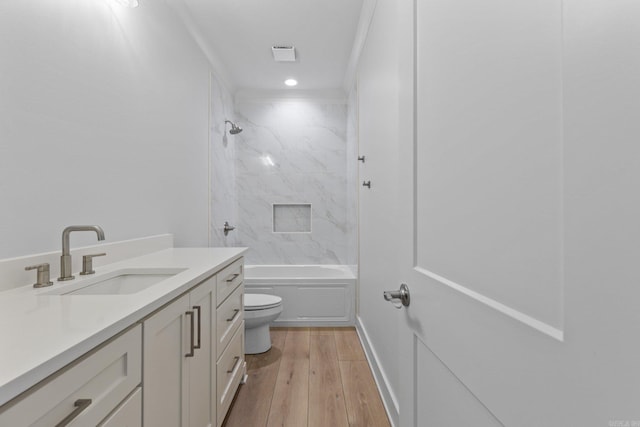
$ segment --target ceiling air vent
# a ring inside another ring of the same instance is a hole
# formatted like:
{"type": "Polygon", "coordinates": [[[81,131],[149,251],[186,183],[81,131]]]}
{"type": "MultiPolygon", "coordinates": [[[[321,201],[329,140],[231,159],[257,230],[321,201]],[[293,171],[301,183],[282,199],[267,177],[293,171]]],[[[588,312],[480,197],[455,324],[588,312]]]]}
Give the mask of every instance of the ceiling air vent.
{"type": "Polygon", "coordinates": [[[275,62],[296,62],[295,47],[291,46],[273,46],[272,51],[275,62]]]}

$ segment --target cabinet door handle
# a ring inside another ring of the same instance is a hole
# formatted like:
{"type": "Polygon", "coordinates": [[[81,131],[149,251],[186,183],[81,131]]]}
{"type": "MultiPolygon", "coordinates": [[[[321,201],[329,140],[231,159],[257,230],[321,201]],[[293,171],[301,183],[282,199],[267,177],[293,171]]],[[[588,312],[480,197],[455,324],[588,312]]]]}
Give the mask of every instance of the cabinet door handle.
{"type": "Polygon", "coordinates": [[[234,309],[234,313],[232,317],[225,320],[228,322],[232,322],[236,317],[239,314],[240,310],[238,309],[234,309]]]}
{"type": "Polygon", "coordinates": [[[240,273],[235,273],[231,275],[226,279],[226,282],[233,282],[239,275],[240,277],[240,273]]]}
{"type": "Polygon", "coordinates": [[[75,409],[61,421],[55,427],[65,427],[75,419],[81,413],[91,405],[93,399],[79,399],[74,402],[75,409]]]}
{"type": "Polygon", "coordinates": [[[237,357],[234,357],[234,363],[231,369],[227,371],[227,373],[231,373],[235,370],[237,365],[240,361],[240,357],[239,356],[235,356],[237,357]]]}
{"type": "Polygon", "coordinates": [[[201,306],[193,306],[193,310],[197,310],[197,321],[198,327],[197,342],[194,346],[195,349],[200,349],[201,347],[201,330],[202,326],[201,319],[201,306]]]}
{"type": "Polygon", "coordinates": [[[190,317],[190,351],[184,355],[186,356],[184,357],[193,357],[194,355],[194,337],[195,333],[194,332],[195,324],[194,313],[191,311],[187,311],[184,313],[190,317]]]}

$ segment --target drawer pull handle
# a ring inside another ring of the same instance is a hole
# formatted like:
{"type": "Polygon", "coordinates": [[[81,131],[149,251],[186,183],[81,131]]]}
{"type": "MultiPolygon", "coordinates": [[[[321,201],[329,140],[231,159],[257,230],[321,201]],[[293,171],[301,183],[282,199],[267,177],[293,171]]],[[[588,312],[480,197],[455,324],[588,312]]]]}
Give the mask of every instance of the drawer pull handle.
{"type": "Polygon", "coordinates": [[[61,421],[55,427],[65,427],[75,419],[81,413],[91,405],[93,399],[79,399],[74,402],[75,409],[61,421]]]}
{"type": "Polygon", "coordinates": [[[226,279],[226,282],[233,282],[239,275],[240,277],[240,273],[235,273],[231,275],[226,279]]]}
{"type": "Polygon", "coordinates": [[[186,356],[184,357],[193,357],[194,355],[194,351],[195,347],[194,344],[194,340],[195,332],[194,334],[195,324],[194,313],[191,311],[187,311],[184,313],[190,317],[190,351],[184,355],[186,356]]]}
{"type": "Polygon", "coordinates": [[[225,320],[228,322],[232,322],[236,317],[239,314],[240,310],[238,309],[234,309],[234,313],[232,317],[225,320]]]}
{"type": "Polygon", "coordinates": [[[237,357],[234,357],[234,363],[231,369],[227,371],[227,373],[231,373],[235,371],[236,367],[240,361],[240,357],[239,356],[235,356],[237,357]]]}
{"type": "Polygon", "coordinates": [[[201,306],[193,306],[193,310],[197,310],[197,321],[198,327],[197,342],[194,346],[195,349],[200,349],[201,347],[201,330],[202,326],[201,319],[201,306]]]}

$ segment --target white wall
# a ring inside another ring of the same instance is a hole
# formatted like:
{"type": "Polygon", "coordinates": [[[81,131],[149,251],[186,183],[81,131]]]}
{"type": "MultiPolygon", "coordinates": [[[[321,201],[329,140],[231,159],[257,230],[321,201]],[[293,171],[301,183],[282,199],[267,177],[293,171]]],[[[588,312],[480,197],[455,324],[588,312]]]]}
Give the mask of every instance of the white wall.
{"type": "Polygon", "coordinates": [[[378,0],[365,45],[361,55],[358,70],[359,154],[366,156],[366,162],[359,167],[360,181],[371,181],[371,190],[360,185],[359,202],[360,250],[359,255],[359,321],[367,336],[387,389],[382,391],[393,420],[397,415],[395,396],[398,389],[397,348],[397,317],[401,312],[382,299],[383,291],[399,288],[400,284],[397,275],[396,250],[389,243],[396,241],[394,223],[397,216],[397,169],[403,165],[398,165],[397,142],[398,120],[398,73],[396,7],[394,0],[378,0]]]}
{"type": "MultiPolygon", "coordinates": [[[[0,185],[0,258],[59,249],[62,228],[71,224],[100,224],[105,230],[107,239],[111,241],[167,232],[174,233],[177,246],[207,245],[207,156],[209,65],[172,10],[162,1],[142,1],[137,9],[115,8],[106,0],[4,0],[0,6],[0,185]]],[[[72,239],[72,245],[93,243],[96,236],[80,233],[72,239]]]]}
{"type": "Polygon", "coordinates": [[[346,146],[347,107],[344,102],[312,99],[274,99],[270,100],[241,101],[236,104],[236,116],[244,131],[235,137],[237,188],[238,194],[238,244],[251,247],[246,257],[248,264],[347,264],[347,195],[346,146]],[[273,203],[278,204],[311,204],[311,233],[273,233],[273,203]]]}

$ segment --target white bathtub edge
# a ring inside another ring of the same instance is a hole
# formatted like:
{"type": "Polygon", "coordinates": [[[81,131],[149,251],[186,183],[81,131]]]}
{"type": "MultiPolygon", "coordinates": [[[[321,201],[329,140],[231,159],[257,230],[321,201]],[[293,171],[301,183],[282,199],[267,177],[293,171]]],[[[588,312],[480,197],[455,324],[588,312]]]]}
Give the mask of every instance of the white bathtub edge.
{"type": "Polygon", "coordinates": [[[269,280],[273,279],[284,280],[321,280],[325,279],[354,280],[357,278],[357,267],[349,265],[330,265],[326,264],[308,265],[271,265],[251,264],[245,266],[245,278],[252,280],[269,280]],[[318,274],[313,274],[313,270],[317,268],[323,270],[326,274],[326,270],[333,270],[336,274],[332,275],[318,274]],[[302,269],[306,270],[304,274],[294,275],[291,273],[281,273],[288,271],[302,269]],[[264,274],[252,275],[253,271],[257,269],[264,274]]]}

